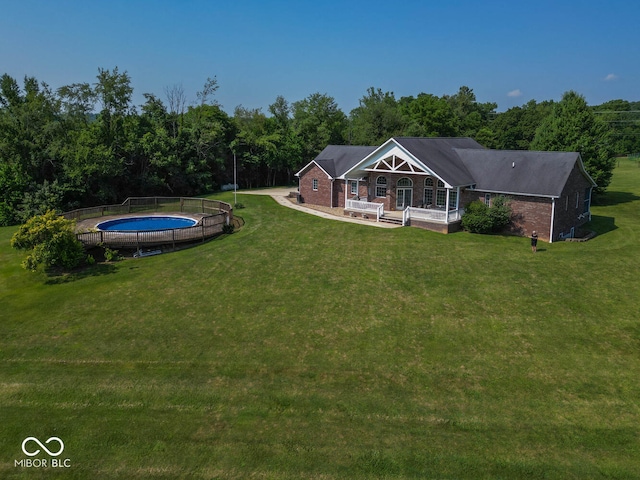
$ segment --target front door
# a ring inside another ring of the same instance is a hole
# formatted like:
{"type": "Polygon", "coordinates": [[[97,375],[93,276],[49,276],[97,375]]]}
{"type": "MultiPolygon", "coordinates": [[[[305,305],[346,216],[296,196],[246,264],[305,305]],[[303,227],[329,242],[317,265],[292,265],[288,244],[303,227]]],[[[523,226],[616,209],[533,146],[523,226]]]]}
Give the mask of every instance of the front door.
{"type": "Polygon", "coordinates": [[[413,192],[413,188],[397,188],[396,193],[396,210],[403,210],[407,207],[411,206],[412,202],[413,192]]]}

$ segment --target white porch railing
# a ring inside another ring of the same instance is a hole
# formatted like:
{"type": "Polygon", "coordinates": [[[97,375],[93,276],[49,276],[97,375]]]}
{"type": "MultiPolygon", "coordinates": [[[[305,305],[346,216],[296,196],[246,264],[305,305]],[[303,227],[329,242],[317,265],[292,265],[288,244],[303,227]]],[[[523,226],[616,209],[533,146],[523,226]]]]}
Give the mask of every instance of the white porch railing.
{"type": "Polygon", "coordinates": [[[352,210],[359,211],[364,213],[369,212],[376,215],[376,220],[379,221],[380,217],[384,215],[384,208],[383,204],[379,203],[356,200],[347,199],[345,207],[346,210],[352,210]]]}
{"type": "Polygon", "coordinates": [[[403,225],[406,225],[411,218],[437,223],[451,223],[457,221],[459,221],[464,213],[464,209],[452,210],[447,211],[438,209],[425,209],[413,207],[407,207],[403,212],[403,225]]]}

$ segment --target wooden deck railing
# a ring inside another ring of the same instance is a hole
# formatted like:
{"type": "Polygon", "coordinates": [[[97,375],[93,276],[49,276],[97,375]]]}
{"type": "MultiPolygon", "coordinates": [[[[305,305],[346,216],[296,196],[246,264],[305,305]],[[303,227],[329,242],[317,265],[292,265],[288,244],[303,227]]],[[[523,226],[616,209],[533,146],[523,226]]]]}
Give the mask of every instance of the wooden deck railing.
{"type": "Polygon", "coordinates": [[[425,209],[413,207],[408,207],[403,212],[403,226],[412,218],[419,220],[437,223],[449,223],[459,221],[464,213],[464,209],[452,210],[447,211],[443,209],[425,209]]]}
{"type": "Polygon", "coordinates": [[[378,221],[383,214],[384,216],[384,205],[380,203],[370,202],[358,200],[346,199],[345,210],[375,213],[378,221]]]}
{"type": "Polygon", "coordinates": [[[234,223],[232,205],[221,201],[198,198],[174,197],[129,197],[121,205],[108,205],[78,209],[61,214],[64,218],[77,221],[106,216],[146,212],[153,213],[198,213],[205,214],[195,226],[177,229],[130,232],[98,230],[76,233],[78,240],[87,247],[99,245],[105,245],[125,248],[130,247],[139,248],[143,246],[164,245],[172,244],[175,248],[176,243],[204,240],[222,232],[224,224],[234,223]]]}
{"type": "Polygon", "coordinates": [[[78,209],[63,213],[63,217],[70,220],[80,220],[110,215],[116,215],[141,212],[182,212],[216,214],[220,212],[225,212],[229,217],[230,222],[233,217],[233,210],[230,204],[221,201],[199,198],[177,197],[129,197],[121,204],[98,206],[78,209]]]}

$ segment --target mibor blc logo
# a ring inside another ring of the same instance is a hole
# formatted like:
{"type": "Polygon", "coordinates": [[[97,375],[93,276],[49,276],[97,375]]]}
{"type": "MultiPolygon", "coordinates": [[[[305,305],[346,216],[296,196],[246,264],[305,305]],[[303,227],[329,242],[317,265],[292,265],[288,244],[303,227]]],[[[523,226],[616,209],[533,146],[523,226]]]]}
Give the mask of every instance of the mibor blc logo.
{"type": "Polygon", "coordinates": [[[71,466],[69,458],[61,459],[54,457],[59,457],[63,452],[65,447],[63,441],[58,437],[50,437],[44,443],[35,437],[31,436],[24,439],[21,445],[22,451],[27,457],[35,457],[43,452],[51,458],[25,458],[18,460],[14,460],[14,467],[33,468],[68,468],[71,466]]]}

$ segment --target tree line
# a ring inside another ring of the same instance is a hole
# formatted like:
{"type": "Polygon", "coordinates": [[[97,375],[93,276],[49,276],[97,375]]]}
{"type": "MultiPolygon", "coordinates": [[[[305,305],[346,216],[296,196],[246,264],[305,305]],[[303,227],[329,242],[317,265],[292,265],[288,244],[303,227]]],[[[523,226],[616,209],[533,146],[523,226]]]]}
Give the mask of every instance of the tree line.
{"type": "Polygon", "coordinates": [[[163,98],[151,93],[144,94],[145,103],[137,108],[132,103],[133,90],[129,75],[116,69],[99,69],[95,83],[78,83],[54,89],[32,77],[25,77],[21,85],[7,73],[0,77],[0,225],[12,225],[51,209],[62,211],[80,207],[120,202],[128,196],[164,195],[187,196],[209,193],[232,181],[235,155],[240,188],[292,184],[295,172],[330,144],[378,145],[393,136],[469,136],[488,148],[580,151],[595,182],[603,189],[609,184],[615,154],[640,152],[640,122],[637,115],[640,103],[617,100],[590,108],[582,95],[568,91],[559,102],[533,101],[497,114],[495,102],[479,103],[472,89],[463,85],[456,94],[439,96],[424,93],[396,99],[393,93],[371,87],[347,116],[330,95],[317,93],[291,103],[279,95],[266,112],[239,106],[229,116],[216,101],[217,78],[208,78],[191,105],[181,84],[165,88],[163,98]]]}

